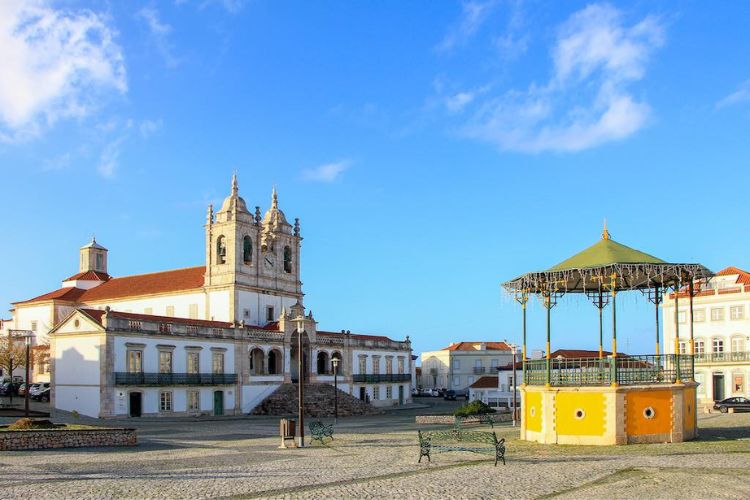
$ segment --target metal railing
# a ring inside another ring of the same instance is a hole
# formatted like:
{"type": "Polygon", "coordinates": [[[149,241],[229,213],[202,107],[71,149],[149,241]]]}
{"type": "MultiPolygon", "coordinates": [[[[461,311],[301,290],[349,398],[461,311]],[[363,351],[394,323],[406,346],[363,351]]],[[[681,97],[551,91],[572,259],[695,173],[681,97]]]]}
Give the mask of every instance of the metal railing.
{"type": "Polygon", "coordinates": [[[407,382],[411,380],[411,374],[355,374],[353,377],[353,382],[358,383],[374,383],[397,382],[407,382]]]}
{"type": "MultiPolygon", "coordinates": [[[[640,355],[597,358],[559,358],[550,360],[550,386],[606,386],[616,382],[621,385],[658,384],[669,384],[677,382],[678,376],[677,362],[679,365],[679,379],[683,381],[693,380],[692,356],[668,354],[669,355],[640,355]]],[[[547,381],[547,359],[525,361],[526,385],[545,385],[547,381]]]]}
{"type": "Polygon", "coordinates": [[[145,373],[115,372],[115,385],[142,385],[159,386],[182,385],[231,385],[237,383],[237,374],[190,373],[145,373]]]}
{"type": "Polygon", "coordinates": [[[485,373],[486,368],[482,366],[475,366],[473,369],[473,373],[476,374],[481,374],[485,373]]]}
{"type": "Polygon", "coordinates": [[[696,354],[695,357],[695,363],[734,362],[750,361],[750,351],[741,351],[739,352],[716,352],[696,354]]]}

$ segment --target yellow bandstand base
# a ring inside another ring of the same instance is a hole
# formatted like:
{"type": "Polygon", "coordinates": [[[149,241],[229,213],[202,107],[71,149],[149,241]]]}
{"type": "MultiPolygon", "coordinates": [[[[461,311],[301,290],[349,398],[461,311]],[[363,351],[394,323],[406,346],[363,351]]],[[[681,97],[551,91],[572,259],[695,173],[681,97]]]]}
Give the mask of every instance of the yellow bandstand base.
{"type": "Polygon", "coordinates": [[[520,387],[522,408],[521,439],[547,444],[612,445],[639,443],[670,443],[687,441],[697,437],[696,390],[697,385],[694,381],[676,384],[591,387],[551,387],[527,385],[520,387]]]}

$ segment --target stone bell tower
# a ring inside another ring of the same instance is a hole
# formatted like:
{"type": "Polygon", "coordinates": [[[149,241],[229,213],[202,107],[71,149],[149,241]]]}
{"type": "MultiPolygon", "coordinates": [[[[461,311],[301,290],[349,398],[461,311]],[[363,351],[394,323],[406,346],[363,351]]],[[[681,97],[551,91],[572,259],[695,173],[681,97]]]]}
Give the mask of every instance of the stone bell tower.
{"type": "Polygon", "coordinates": [[[301,240],[299,219],[295,219],[294,227],[288,223],[284,213],[278,206],[278,195],[274,186],[271,206],[265,214],[261,224],[261,242],[259,268],[259,287],[271,289],[302,299],[300,274],[300,254],[301,240]]]}
{"type": "Polygon", "coordinates": [[[107,274],[107,258],[108,250],[104,247],[97,243],[94,236],[91,241],[80,249],[80,255],[79,272],[94,271],[107,274]]]}

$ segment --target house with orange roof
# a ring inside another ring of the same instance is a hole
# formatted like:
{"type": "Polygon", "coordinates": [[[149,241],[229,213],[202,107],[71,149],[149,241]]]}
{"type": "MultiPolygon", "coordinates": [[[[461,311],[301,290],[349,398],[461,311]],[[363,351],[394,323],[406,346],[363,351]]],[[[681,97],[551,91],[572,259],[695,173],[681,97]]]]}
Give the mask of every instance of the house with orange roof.
{"type": "Polygon", "coordinates": [[[239,414],[251,412],[281,387],[303,378],[313,384],[334,384],[349,395],[377,406],[405,404],[411,399],[413,364],[410,339],[394,340],[382,335],[354,334],[347,330],[332,332],[320,331],[311,311],[305,309],[300,272],[301,233],[299,219],[290,224],[279,206],[277,191],[273,190],[270,208],[261,216],[260,206],[251,212],[240,195],[236,175],[232,177],[231,190],[216,213],[209,204],[205,221],[205,263],[199,266],[121,277],[110,275],[107,249],[94,238],[79,251],[78,272],[63,280],[59,288],[13,304],[12,317],[2,328],[32,330],[37,349],[49,349],[49,371],[43,366],[33,367],[34,381],[52,381],[52,407],[95,417],[158,415],[239,414]],[[300,331],[302,352],[298,352],[300,331]]]}
{"type": "Polygon", "coordinates": [[[513,356],[511,345],[504,341],[477,341],[471,342],[464,341],[452,343],[443,349],[421,353],[421,387],[426,388],[445,388],[468,393],[468,388],[481,377],[488,374],[495,375],[497,367],[506,365],[512,362],[513,356]]]}
{"type": "Polygon", "coordinates": [[[698,403],[712,409],[714,401],[737,396],[749,397],[750,361],[750,272],[731,266],[720,271],[708,281],[703,280],[694,282],[693,302],[691,311],[688,288],[684,287],[676,296],[672,293],[665,297],[662,304],[665,352],[672,354],[677,349],[681,353],[689,353],[692,346],[695,356],[695,380],[700,384],[697,389],[698,403]],[[690,345],[690,317],[692,313],[693,345],[690,345]]]}

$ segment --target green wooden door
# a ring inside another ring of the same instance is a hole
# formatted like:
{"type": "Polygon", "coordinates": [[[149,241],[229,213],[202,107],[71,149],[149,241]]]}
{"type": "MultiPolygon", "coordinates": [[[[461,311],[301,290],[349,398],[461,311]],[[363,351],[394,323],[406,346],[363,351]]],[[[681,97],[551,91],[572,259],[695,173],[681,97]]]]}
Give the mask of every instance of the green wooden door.
{"type": "Polygon", "coordinates": [[[219,416],[223,415],[223,410],[224,396],[223,391],[214,391],[214,415],[219,416]]]}

